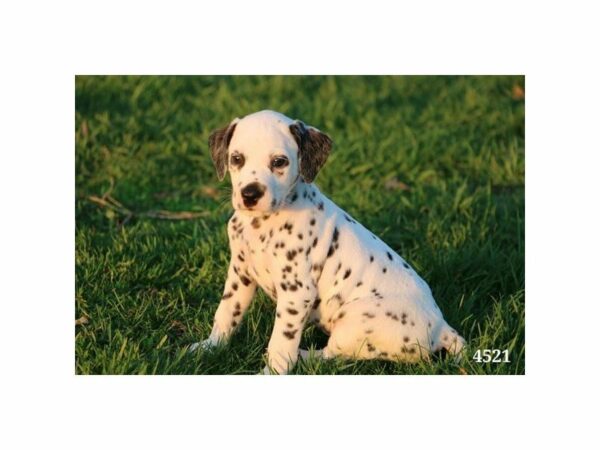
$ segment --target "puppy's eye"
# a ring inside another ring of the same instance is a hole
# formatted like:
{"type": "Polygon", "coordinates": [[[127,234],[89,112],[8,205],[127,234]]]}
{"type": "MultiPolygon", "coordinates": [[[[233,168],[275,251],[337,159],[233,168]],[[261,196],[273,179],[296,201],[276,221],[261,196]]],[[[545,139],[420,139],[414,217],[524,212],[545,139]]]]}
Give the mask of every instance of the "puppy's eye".
{"type": "Polygon", "coordinates": [[[287,166],[289,163],[288,158],[281,156],[272,159],[271,163],[271,167],[275,169],[280,169],[287,166]]]}
{"type": "Polygon", "coordinates": [[[242,155],[238,154],[232,154],[230,158],[230,164],[233,166],[239,166],[243,165],[244,161],[244,157],[242,155]]]}

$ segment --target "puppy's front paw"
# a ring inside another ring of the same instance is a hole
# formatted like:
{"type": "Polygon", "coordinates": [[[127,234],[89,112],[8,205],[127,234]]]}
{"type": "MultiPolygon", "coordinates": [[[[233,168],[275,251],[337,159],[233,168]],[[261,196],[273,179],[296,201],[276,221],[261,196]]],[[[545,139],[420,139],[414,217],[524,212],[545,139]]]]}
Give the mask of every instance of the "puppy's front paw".
{"type": "Polygon", "coordinates": [[[285,375],[289,373],[291,367],[293,367],[293,363],[289,363],[287,360],[283,361],[277,361],[271,360],[268,365],[267,364],[259,374],[268,375],[285,375]]]}
{"type": "Polygon", "coordinates": [[[214,348],[218,345],[218,341],[213,341],[213,340],[209,338],[199,342],[194,343],[188,347],[188,352],[192,353],[197,351],[200,350],[205,351],[210,350],[214,348]]]}
{"type": "Polygon", "coordinates": [[[272,373],[270,368],[268,367],[270,366],[266,366],[257,374],[260,375],[271,375],[272,373]]]}

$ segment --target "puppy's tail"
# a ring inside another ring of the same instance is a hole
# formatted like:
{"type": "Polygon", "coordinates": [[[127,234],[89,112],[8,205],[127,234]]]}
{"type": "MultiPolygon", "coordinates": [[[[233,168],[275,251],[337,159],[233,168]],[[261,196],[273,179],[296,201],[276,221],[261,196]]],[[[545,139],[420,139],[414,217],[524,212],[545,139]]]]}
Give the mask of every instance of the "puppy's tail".
{"type": "Polygon", "coordinates": [[[465,339],[456,332],[453,328],[446,324],[446,325],[441,331],[439,337],[439,341],[442,347],[449,353],[453,355],[456,362],[460,361],[462,355],[462,351],[466,343],[465,339]]]}

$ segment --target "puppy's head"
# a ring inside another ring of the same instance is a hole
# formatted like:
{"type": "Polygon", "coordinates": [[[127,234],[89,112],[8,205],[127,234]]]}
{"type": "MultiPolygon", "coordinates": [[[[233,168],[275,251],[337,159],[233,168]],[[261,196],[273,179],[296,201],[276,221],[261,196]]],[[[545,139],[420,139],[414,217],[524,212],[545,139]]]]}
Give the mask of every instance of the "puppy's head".
{"type": "Polygon", "coordinates": [[[307,184],[312,182],[328,157],[332,144],[331,139],[323,133],[298,121],[294,121],[279,113],[271,111],[262,111],[232,121],[229,125],[213,132],[209,138],[209,146],[219,179],[222,180],[227,170],[230,174],[232,185],[232,202],[235,209],[257,215],[273,212],[285,205],[285,199],[301,177],[307,184]]]}

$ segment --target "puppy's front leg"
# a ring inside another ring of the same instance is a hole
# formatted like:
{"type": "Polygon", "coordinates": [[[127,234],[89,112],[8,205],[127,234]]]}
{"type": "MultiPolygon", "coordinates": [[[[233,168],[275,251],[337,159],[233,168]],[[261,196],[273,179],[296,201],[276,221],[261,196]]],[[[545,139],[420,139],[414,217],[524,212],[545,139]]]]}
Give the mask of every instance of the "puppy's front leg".
{"type": "Polygon", "coordinates": [[[281,282],[277,289],[277,306],[275,322],[271,338],[268,347],[268,365],[263,372],[269,374],[271,370],[283,375],[293,368],[298,358],[298,349],[303,329],[316,297],[316,289],[309,274],[288,280],[295,276],[290,273],[287,281],[281,282]]]}
{"type": "Polygon", "coordinates": [[[200,343],[195,343],[190,347],[190,351],[195,351],[198,347],[209,348],[227,340],[235,330],[249,306],[256,290],[256,282],[250,278],[247,270],[247,266],[236,261],[232,257],[230,264],[222,298],[215,314],[213,327],[209,338],[200,343]]]}

